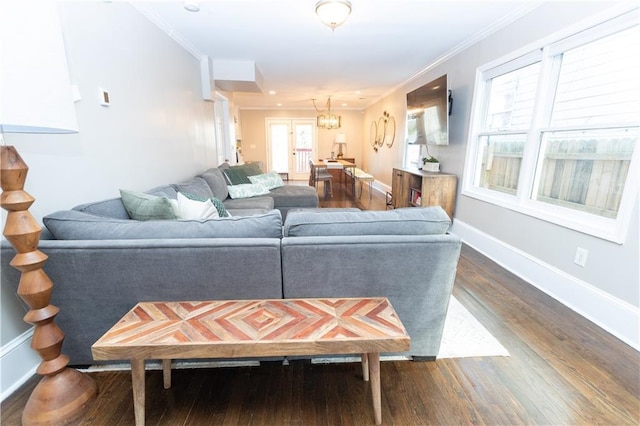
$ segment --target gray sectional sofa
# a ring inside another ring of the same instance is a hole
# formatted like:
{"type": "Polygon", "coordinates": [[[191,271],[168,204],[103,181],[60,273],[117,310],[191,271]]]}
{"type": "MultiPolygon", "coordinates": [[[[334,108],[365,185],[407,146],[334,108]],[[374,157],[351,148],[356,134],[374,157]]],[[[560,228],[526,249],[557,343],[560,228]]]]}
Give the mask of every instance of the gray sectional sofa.
{"type": "Polygon", "coordinates": [[[175,200],[179,192],[207,199],[214,197],[221,201],[231,216],[220,220],[150,220],[144,221],[132,220],[121,198],[114,198],[83,204],[68,210],[55,212],[44,217],[43,221],[46,227],[43,231],[43,239],[70,240],[97,240],[199,238],[208,238],[279,237],[280,233],[277,227],[264,226],[262,219],[279,224],[290,209],[315,208],[319,205],[316,189],[308,186],[286,185],[270,190],[267,195],[233,199],[229,195],[228,185],[223,170],[231,167],[226,163],[216,168],[213,168],[184,182],[165,185],[146,191],[150,195],[164,197],[175,200]]]}
{"type": "MultiPolygon", "coordinates": [[[[300,206],[303,196],[292,201],[273,199],[274,205],[289,212],[283,222],[281,210],[269,208],[268,201],[257,201],[265,205],[224,203],[235,216],[215,219],[141,222],[127,219],[125,209],[114,200],[85,204],[69,211],[54,213],[43,219],[52,239],[41,239],[40,249],[50,257],[44,268],[55,285],[51,302],[62,310],[55,320],[66,335],[63,350],[71,359],[72,366],[93,364],[89,347],[138,301],[162,301],[269,298],[386,296],[390,299],[412,338],[410,356],[434,358],[438,351],[461,246],[460,239],[446,232],[451,221],[440,207],[399,209],[384,212],[328,209],[300,206]],[[243,217],[238,213],[254,213],[243,217]]],[[[20,273],[8,264],[14,254],[13,248],[3,239],[1,250],[2,284],[17,290],[20,273]]],[[[203,182],[198,181],[158,188],[150,192],[170,195],[177,189],[195,191],[203,182]]],[[[206,182],[216,173],[199,177],[206,182]]],[[[283,195],[297,187],[284,187],[283,195]]],[[[218,190],[207,183],[214,194],[218,190]]]]}

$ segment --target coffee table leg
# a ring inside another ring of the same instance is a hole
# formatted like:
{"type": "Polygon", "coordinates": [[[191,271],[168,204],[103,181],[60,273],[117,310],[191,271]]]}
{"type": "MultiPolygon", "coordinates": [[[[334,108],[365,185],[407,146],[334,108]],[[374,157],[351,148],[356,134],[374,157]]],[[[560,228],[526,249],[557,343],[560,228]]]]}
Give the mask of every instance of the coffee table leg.
{"type": "Polygon", "coordinates": [[[163,375],[163,381],[164,389],[169,389],[171,386],[171,359],[163,359],[162,361],[163,375]]]}
{"type": "Polygon", "coordinates": [[[145,376],[144,359],[131,359],[132,384],[134,403],[135,425],[138,426],[144,426],[145,422],[145,376]]]}
{"type": "Polygon", "coordinates": [[[362,370],[363,378],[364,381],[369,381],[369,362],[368,355],[367,353],[363,353],[361,357],[362,370]]]}
{"type": "Polygon", "coordinates": [[[380,372],[380,360],[379,353],[368,353],[369,367],[369,372],[373,404],[375,424],[378,425],[382,424],[381,407],[380,372]]]}

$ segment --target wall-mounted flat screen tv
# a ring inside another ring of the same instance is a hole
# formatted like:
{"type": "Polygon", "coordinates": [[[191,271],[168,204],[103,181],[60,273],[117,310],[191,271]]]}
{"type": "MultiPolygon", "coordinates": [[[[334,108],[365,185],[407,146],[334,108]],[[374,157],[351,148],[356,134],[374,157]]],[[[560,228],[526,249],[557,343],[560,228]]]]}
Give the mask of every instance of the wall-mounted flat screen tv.
{"type": "Polygon", "coordinates": [[[449,141],[448,118],[451,111],[451,96],[448,87],[447,75],[446,74],[407,94],[407,144],[413,144],[448,145],[449,141]]]}

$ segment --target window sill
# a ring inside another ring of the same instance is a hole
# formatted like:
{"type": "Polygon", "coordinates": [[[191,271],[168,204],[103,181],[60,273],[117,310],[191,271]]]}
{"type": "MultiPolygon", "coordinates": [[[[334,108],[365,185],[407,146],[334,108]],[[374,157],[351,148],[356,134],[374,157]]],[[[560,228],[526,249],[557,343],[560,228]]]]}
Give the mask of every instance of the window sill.
{"type": "MultiPolygon", "coordinates": [[[[485,202],[572,230],[618,244],[624,243],[631,217],[623,217],[621,208],[617,219],[610,219],[532,200],[521,201],[513,195],[497,193],[479,188],[463,188],[460,194],[485,202]]],[[[625,210],[630,212],[631,208],[625,210]]]]}

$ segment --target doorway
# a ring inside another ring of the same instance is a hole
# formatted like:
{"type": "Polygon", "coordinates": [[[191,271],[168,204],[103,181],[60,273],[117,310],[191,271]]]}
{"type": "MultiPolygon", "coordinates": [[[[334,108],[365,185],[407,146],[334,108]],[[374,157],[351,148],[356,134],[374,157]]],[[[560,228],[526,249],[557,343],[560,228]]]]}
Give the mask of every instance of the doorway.
{"type": "Polygon", "coordinates": [[[229,123],[230,123],[229,106],[229,102],[227,98],[218,92],[215,92],[214,97],[214,110],[215,134],[217,157],[217,164],[221,164],[225,162],[235,164],[236,162],[235,144],[232,140],[229,123]]]}
{"type": "Polygon", "coordinates": [[[267,134],[267,169],[282,173],[288,173],[289,179],[294,180],[309,180],[309,160],[313,159],[317,150],[317,132],[315,119],[284,119],[266,118],[267,134]]]}

